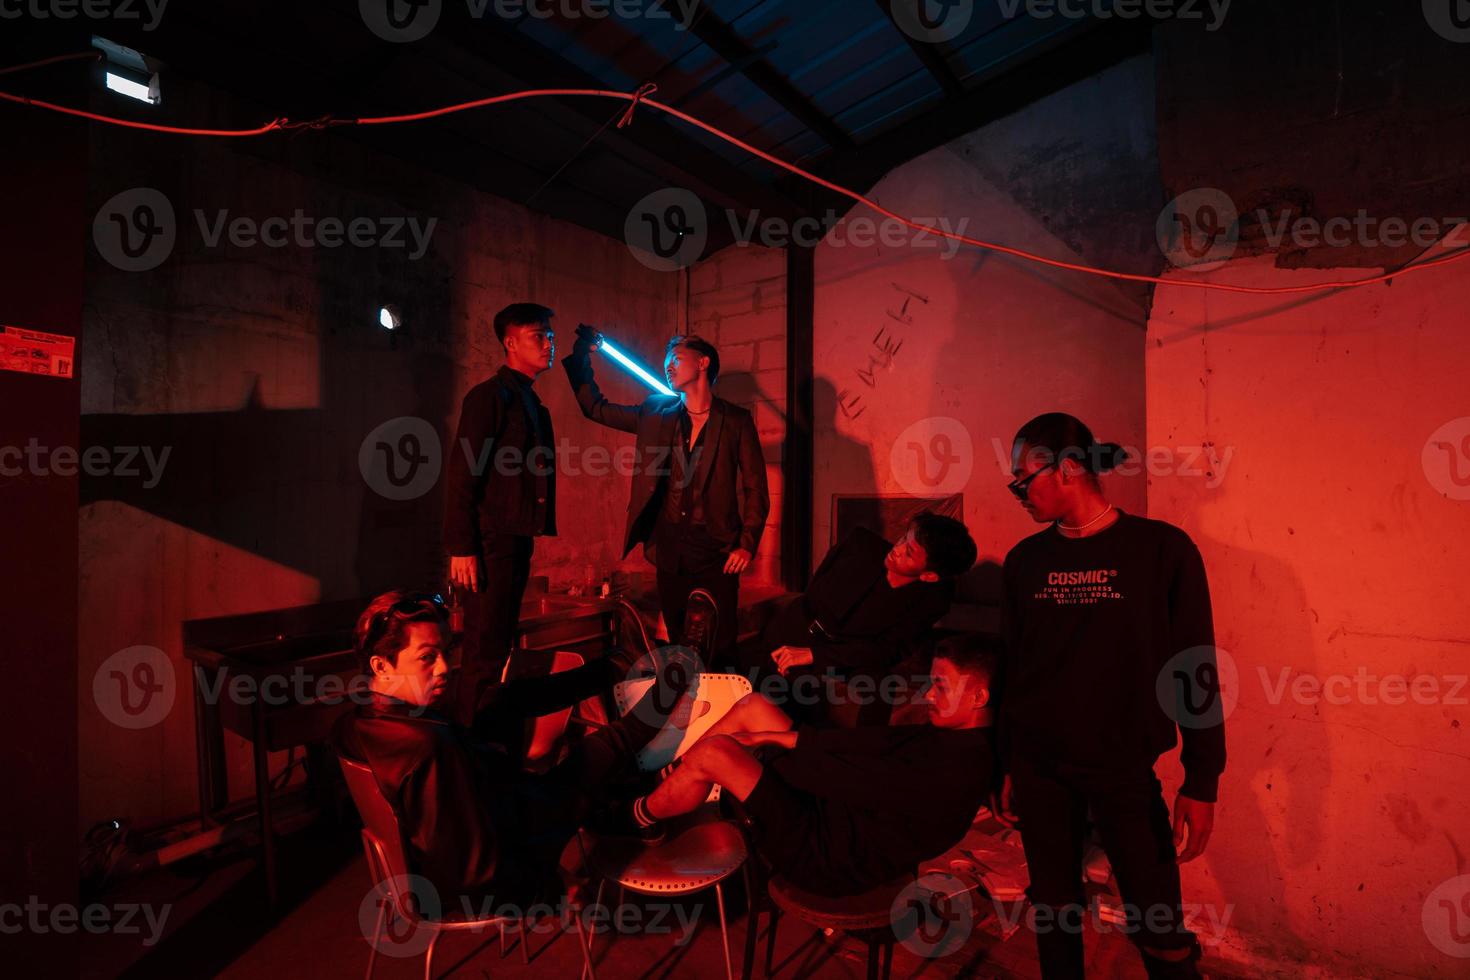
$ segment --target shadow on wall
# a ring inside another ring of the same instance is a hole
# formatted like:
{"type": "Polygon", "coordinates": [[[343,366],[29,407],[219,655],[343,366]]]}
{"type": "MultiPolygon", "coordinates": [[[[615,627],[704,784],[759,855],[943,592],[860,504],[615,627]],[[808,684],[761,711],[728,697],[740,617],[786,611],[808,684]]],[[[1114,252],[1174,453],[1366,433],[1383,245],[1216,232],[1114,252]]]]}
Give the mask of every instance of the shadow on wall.
{"type": "MultiPolygon", "coordinates": [[[[430,584],[440,577],[442,485],[438,474],[453,437],[442,428],[449,415],[454,366],[447,344],[447,312],[433,299],[420,304],[418,321],[404,334],[390,334],[372,323],[373,301],[341,283],[378,281],[366,268],[323,269],[320,323],[320,406],[312,409],[271,409],[263,404],[259,375],[239,411],[165,414],[95,414],[82,416],[82,446],[147,446],[165,461],[150,480],[144,455],[137,460],[143,479],[112,469],[104,475],[81,474],[81,504],[112,499],[317,578],[325,600],[373,593],[398,584],[430,584]],[[395,461],[369,447],[366,471],[358,460],[373,430],[396,417],[405,420],[379,434],[395,461]],[[414,469],[410,484],[395,488],[385,473],[405,474],[414,469]]],[[[326,250],[319,261],[364,264],[373,260],[326,250]]],[[[256,609],[243,594],[226,607],[256,609]]],[[[424,268],[416,276],[426,288],[436,273],[424,268]]]]}
{"type": "MultiPolygon", "coordinates": [[[[1201,535],[1192,535],[1206,562],[1215,609],[1216,646],[1234,657],[1239,673],[1240,701],[1227,721],[1227,766],[1221,786],[1214,842],[1205,856],[1226,907],[1233,906],[1229,927],[1246,937],[1273,936],[1280,953],[1301,955],[1308,943],[1291,922],[1293,900],[1302,909],[1299,895],[1288,895],[1285,878],[1297,871],[1312,871],[1321,862],[1328,794],[1334,771],[1330,742],[1319,717],[1320,707],[1291,705],[1289,689],[1280,704],[1271,704],[1281,669],[1321,676],[1323,671],[1306,617],[1314,615],[1301,580],[1290,565],[1264,553],[1245,551],[1201,535]],[[1236,631],[1226,610],[1236,610],[1240,621],[1275,623],[1269,636],[1245,636],[1236,631]],[[1211,859],[1226,852],[1219,837],[1248,843],[1227,848],[1232,856],[1251,851],[1252,861],[1211,859]],[[1246,581],[1225,577],[1225,569],[1248,569],[1246,581]]],[[[1199,901],[1202,896],[1186,882],[1186,900],[1199,901]]]]}
{"type": "MultiPolygon", "coordinates": [[[[833,494],[876,495],[879,491],[871,446],[842,434],[839,424],[844,412],[835,386],[829,378],[818,375],[813,382],[813,419],[826,420],[816,424],[820,433],[820,453],[814,461],[815,483],[827,491],[825,499],[818,497],[814,502],[816,525],[829,528],[829,540],[814,543],[813,560],[818,563],[831,545],[830,534],[835,524],[833,516],[833,494]]],[[[881,508],[875,500],[869,513],[855,515],[856,522],[868,526],[881,526],[881,508]]]]}
{"type": "MultiPolygon", "coordinates": [[[[784,400],[785,392],[769,392],[762,390],[755,376],[748,372],[722,372],[718,378],[715,393],[728,402],[747,407],[759,402],[767,402],[778,399],[784,400]]],[[[784,427],[786,423],[786,413],[776,410],[784,427]]]]}

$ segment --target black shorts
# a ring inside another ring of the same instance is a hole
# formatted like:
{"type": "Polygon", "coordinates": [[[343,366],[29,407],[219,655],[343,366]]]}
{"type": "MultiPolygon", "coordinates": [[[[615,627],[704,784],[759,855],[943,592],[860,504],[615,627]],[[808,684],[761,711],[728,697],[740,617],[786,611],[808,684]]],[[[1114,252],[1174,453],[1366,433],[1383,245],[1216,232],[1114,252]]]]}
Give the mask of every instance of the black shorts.
{"type": "Polygon", "coordinates": [[[771,866],[774,873],[809,891],[821,894],[841,894],[845,876],[833,868],[826,843],[825,822],[820,803],[813,795],[794,788],[767,766],[742,806],[753,823],[752,836],[757,849],[771,866]]]}

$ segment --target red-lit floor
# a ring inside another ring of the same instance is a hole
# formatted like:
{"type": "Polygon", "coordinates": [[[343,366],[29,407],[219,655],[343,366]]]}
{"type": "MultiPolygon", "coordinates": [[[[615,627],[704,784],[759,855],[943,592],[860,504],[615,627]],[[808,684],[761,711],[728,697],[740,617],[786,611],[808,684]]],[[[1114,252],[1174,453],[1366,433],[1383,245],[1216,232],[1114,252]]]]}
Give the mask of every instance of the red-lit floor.
{"type": "MultiPolygon", "coordinates": [[[[169,903],[170,913],[164,940],[144,950],[135,939],[88,937],[83,977],[204,977],[332,980],[362,977],[369,949],[359,922],[359,912],[370,885],[365,860],[346,849],[336,833],[306,834],[288,843],[283,858],[284,911],[272,919],[262,907],[260,880],[248,856],[222,868],[169,869],[128,883],[110,900],[169,903]]],[[[723,975],[725,967],[712,894],[687,943],[675,945],[677,934],[599,936],[595,959],[598,976],[608,980],[650,977],[662,980],[705,980],[723,975]]],[[[576,977],[582,960],[569,934],[534,935],[528,948],[532,962],[525,966],[511,936],[503,959],[494,934],[449,937],[439,943],[434,976],[480,980],[484,978],[576,977]]],[[[899,946],[892,965],[894,978],[1040,978],[1029,940],[1023,932],[1004,942],[980,925],[962,949],[942,959],[924,959],[899,946]]],[[[778,979],[863,977],[866,971],[865,946],[851,939],[827,939],[787,917],[781,923],[774,960],[778,979]]],[[[1146,975],[1130,945],[1117,934],[1101,936],[1087,933],[1089,978],[1140,980],[1146,975]]],[[[396,959],[380,955],[375,976],[387,980],[422,977],[422,957],[396,959]]],[[[742,898],[731,895],[729,930],[737,977],[746,929],[742,898]]],[[[1202,966],[1218,980],[1237,976],[1206,960],[1202,966]]],[[[761,976],[765,934],[761,932],[755,975],[761,976]]]]}

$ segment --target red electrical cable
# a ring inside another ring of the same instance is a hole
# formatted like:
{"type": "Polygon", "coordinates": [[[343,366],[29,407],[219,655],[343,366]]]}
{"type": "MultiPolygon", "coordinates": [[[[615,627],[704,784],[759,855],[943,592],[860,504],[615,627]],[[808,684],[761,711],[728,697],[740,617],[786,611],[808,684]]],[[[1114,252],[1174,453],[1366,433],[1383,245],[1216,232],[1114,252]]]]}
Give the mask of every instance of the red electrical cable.
{"type": "Polygon", "coordinates": [[[286,128],[286,119],[279,118],[264,126],[246,130],[189,129],[141,122],[106,116],[0,91],[0,100],[3,100],[49,110],[75,117],[128,128],[177,135],[220,137],[253,137],[286,128]]]}
{"type": "Polygon", "coordinates": [[[0,91],[0,99],[45,109],[98,122],[154,132],[183,135],[221,137],[253,137],[280,130],[333,125],[387,125],[423,121],[464,111],[531,98],[575,96],[618,99],[631,103],[618,127],[625,125],[638,105],[645,105],[677,118],[788,172],[848,198],[912,229],[1047,266],[1125,281],[1261,295],[1296,294],[1364,286],[1384,282],[1403,275],[1444,265],[1470,255],[1470,246],[1440,257],[1368,278],[1283,287],[1253,287],[1119,272],[1050,258],[1018,248],[981,240],[917,222],[893,211],[859,193],[808,172],[695,117],[648,97],[657,88],[649,82],[633,93],[593,89],[531,89],[450,105],[413,114],[347,119],[324,118],[305,123],[293,123],[283,117],[256,129],[238,130],[189,129],[137,122],[83,111],[0,91]]]}

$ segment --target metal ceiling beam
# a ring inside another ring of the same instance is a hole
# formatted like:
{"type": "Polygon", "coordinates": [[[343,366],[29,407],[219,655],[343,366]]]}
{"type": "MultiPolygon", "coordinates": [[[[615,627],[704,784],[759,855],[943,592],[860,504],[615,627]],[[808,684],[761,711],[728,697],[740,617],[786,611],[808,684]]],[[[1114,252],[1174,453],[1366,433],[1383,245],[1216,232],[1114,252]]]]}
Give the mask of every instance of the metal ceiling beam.
{"type": "MultiPolygon", "coordinates": [[[[949,67],[948,60],[951,48],[943,42],[926,43],[917,39],[898,25],[893,13],[893,0],[875,0],[876,4],[899,35],[920,60],[949,98],[954,98],[963,94],[964,89],[959,79],[949,67]]],[[[916,4],[925,2],[925,0],[909,0],[916,4]]]]}
{"type": "MultiPolygon", "coordinates": [[[[670,123],[657,110],[639,110],[631,127],[623,131],[609,126],[597,139],[595,146],[622,156],[671,186],[682,186],[719,205],[755,209],[790,220],[802,216],[792,199],[770,184],[734,165],[729,159],[694,140],[688,130],[670,123]]],[[[481,26],[456,38],[462,51],[475,55],[479,65],[476,75],[484,79],[499,76],[500,89],[553,87],[607,89],[607,83],[557,57],[525,38],[501,27],[481,26]]],[[[541,102],[537,108],[552,119],[564,120],[578,115],[585,138],[618,110],[620,104],[589,99],[541,102]]]]}
{"type": "Polygon", "coordinates": [[[855,145],[851,137],[833,120],[818,108],[784,75],[773,66],[729,25],[721,21],[706,4],[701,14],[694,19],[690,27],[691,32],[730,64],[738,67],[742,75],[765,94],[821,138],[835,150],[847,150],[855,145]]]}
{"type": "MultiPolygon", "coordinates": [[[[1152,26],[1145,20],[1116,19],[1084,25],[1049,49],[976,88],[957,100],[951,100],[849,152],[835,155],[810,167],[818,175],[864,194],[881,178],[899,165],[1093,75],[1125,59],[1151,50],[1152,26]]],[[[849,198],[819,190],[819,198],[810,205],[814,213],[833,206],[841,215],[854,205],[849,198]]]]}

